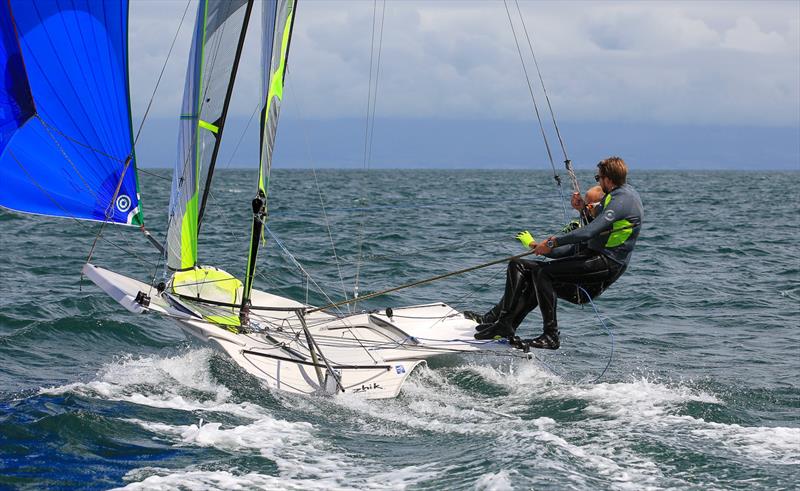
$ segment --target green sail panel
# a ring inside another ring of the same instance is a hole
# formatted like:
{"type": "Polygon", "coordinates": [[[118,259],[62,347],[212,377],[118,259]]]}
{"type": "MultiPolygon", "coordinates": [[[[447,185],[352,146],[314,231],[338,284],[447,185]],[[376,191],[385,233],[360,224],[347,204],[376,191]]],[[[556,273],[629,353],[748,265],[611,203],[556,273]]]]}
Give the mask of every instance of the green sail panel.
{"type": "Polygon", "coordinates": [[[167,265],[172,270],[185,270],[195,267],[197,263],[198,212],[200,207],[202,178],[213,166],[224,125],[224,118],[230,95],[229,87],[232,83],[241,46],[240,38],[245,30],[252,1],[244,0],[200,0],[198,7],[192,45],[187,70],[180,124],[178,157],[175,163],[169,209],[169,223],[167,235],[167,265]]]}
{"type": "Polygon", "coordinates": [[[262,114],[262,129],[259,174],[259,188],[268,197],[269,180],[278,122],[281,107],[285,77],[295,9],[295,0],[276,1],[275,15],[269,15],[265,4],[263,20],[263,43],[264,49],[262,59],[262,88],[264,99],[264,104],[262,114]],[[267,30],[272,27],[272,31],[267,30]]]}
{"type": "MultiPolygon", "coordinates": [[[[266,1],[263,6],[262,72],[262,92],[264,99],[261,115],[261,140],[258,185],[258,193],[262,198],[266,206],[268,195],[270,174],[274,147],[283,94],[284,84],[296,4],[295,0],[266,1]]],[[[252,237],[256,234],[255,225],[251,235],[251,247],[244,287],[244,303],[249,300],[256,263],[258,237],[252,237]]]]}

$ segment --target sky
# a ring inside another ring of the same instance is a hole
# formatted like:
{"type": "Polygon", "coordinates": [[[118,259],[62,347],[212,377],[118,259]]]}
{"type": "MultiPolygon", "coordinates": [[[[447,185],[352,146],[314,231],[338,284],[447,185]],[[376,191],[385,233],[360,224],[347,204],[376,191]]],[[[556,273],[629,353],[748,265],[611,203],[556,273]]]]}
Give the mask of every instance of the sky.
{"type": "MultiPolygon", "coordinates": [[[[576,166],[589,166],[608,154],[635,156],[643,167],[664,168],[763,168],[800,169],[800,1],[570,2],[478,0],[380,1],[299,0],[275,159],[276,167],[500,167],[549,167],[506,7],[510,12],[537,101],[546,123],[550,120],[517,7],[529,34],[558,123],[576,166]],[[367,165],[363,153],[370,79],[376,86],[373,152],[367,165]],[[380,72],[370,72],[373,15],[377,20],[376,44],[380,40],[380,72]]],[[[191,0],[182,25],[186,1],[131,0],[130,58],[134,124],[140,122],[176,31],[178,38],[155,96],[137,152],[142,166],[169,167],[175,159],[177,124],[196,3],[191,0]]],[[[260,14],[256,12],[247,37],[221,159],[236,167],[257,166],[257,124],[251,124],[235,154],[233,149],[260,100],[260,14]]],[[[551,124],[545,128],[552,146],[558,146],[551,124]]]]}

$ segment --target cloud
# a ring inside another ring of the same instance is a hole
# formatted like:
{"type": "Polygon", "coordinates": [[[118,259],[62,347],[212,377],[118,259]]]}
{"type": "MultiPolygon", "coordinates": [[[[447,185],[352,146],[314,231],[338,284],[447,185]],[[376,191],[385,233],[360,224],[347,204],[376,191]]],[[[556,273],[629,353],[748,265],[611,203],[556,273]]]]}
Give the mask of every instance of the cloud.
{"type": "Polygon", "coordinates": [[[737,19],[736,26],[725,31],[722,46],[730,49],[761,53],[771,53],[783,51],[786,46],[786,42],[783,36],[773,30],[767,33],[761,31],[760,26],[752,19],[748,17],[741,17],[737,19]]]}
{"type": "MultiPolygon", "coordinates": [[[[616,120],[664,123],[800,125],[800,4],[796,2],[520,2],[525,24],[532,39],[557,116],[572,121],[616,120]]],[[[388,1],[384,18],[376,112],[379,116],[454,119],[532,119],[530,95],[503,2],[446,1],[428,2],[388,1]]],[[[365,117],[370,80],[370,51],[374,3],[363,1],[300,0],[287,81],[285,117],[322,118],[365,117]]],[[[131,10],[131,60],[134,109],[141,116],[186,3],[134,1],[131,10]]],[[[167,117],[179,112],[186,59],[196,3],[192,4],[157,97],[156,115],[167,117]]],[[[258,57],[259,6],[254,15],[231,111],[234,115],[248,117],[258,103],[260,68],[258,57]]],[[[524,54],[527,50],[527,40],[513,0],[507,4],[524,54]]],[[[528,72],[539,100],[543,102],[530,54],[526,57],[528,72]]],[[[376,4],[379,17],[384,4],[376,4]]],[[[373,71],[378,60],[372,57],[373,71]]]]}

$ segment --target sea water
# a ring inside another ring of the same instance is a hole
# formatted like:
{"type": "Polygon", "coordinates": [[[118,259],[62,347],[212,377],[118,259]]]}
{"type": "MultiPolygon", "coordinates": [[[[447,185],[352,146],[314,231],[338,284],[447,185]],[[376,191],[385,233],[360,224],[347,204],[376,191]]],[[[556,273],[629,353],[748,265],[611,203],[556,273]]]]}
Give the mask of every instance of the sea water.
{"type": "MultiPolygon", "coordinates": [[[[596,301],[600,317],[589,307],[559,304],[562,349],[537,353],[531,361],[488,356],[446,356],[413,373],[396,400],[367,401],[355,396],[306,397],[271,391],[224,356],[187,341],[171,320],[130,314],[79,274],[99,227],[92,223],[0,213],[0,488],[163,489],[794,489],[800,477],[800,267],[798,242],[800,173],[724,172],[634,172],[629,181],[641,194],[646,212],[644,227],[627,273],[596,301]]],[[[315,304],[372,292],[523,252],[513,235],[524,228],[543,238],[561,228],[566,214],[552,176],[544,172],[415,170],[343,171],[274,171],[269,196],[270,215],[255,287],[315,304]]],[[[199,245],[200,263],[219,266],[241,277],[246,263],[255,171],[222,170],[216,175],[199,245]]],[[[503,264],[359,303],[356,311],[440,301],[461,309],[487,310],[502,295],[503,264]]],[[[91,261],[148,282],[163,279],[163,262],[137,229],[106,226],[91,261]]],[[[165,230],[170,171],[155,170],[141,176],[142,203],[148,228],[159,238],[165,230]]],[[[524,322],[519,334],[531,337],[539,332],[541,319],[535,311],[524,322]]]]}

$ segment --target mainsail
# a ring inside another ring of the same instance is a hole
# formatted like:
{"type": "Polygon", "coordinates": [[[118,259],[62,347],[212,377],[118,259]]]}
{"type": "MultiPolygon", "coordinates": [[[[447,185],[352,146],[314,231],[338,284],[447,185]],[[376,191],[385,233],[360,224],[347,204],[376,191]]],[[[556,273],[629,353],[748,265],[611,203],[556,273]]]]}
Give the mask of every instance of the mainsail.
{"type": "Polygon", "coordinates": [[[264,102],[261,114],[261,139],[258,188],[256,197],[253,201],[253,224],[251,232],[251,245],[244,285],[243,302],[244,308],[248,304],[255,270],[258,251],[258,245],[262,232],[263,223],[266,219],[266,210],[272,159],[281,104],[296,4],[295,0],[266,1],[263,7],[262,21],[263,25],[262,88],[264,95],[264,102]]]}
{"type": "Polygon", "coordinates": [[[23,212],[134,225],[142,224],[132,135],[128,78],[128,1],[110,2],[79,0],[67,2],[51,0],[0,0],[0,175],[0,206],[23,212]]]}
{"type": "Polygon", "coordinates": [[[178,158],[175,165],[169,211],[169,225],[167,237],[167,265],[174,270],[192,269],[197,263],[197,240],[201,208],[205,201],[200,196],[202,175],[204,171],[209,175],[208,188],[219,147],[237,67],[252,6],[252,0],[203,0],[199,3],[192,45],[187,72],[181,116],[178,158]]]}

